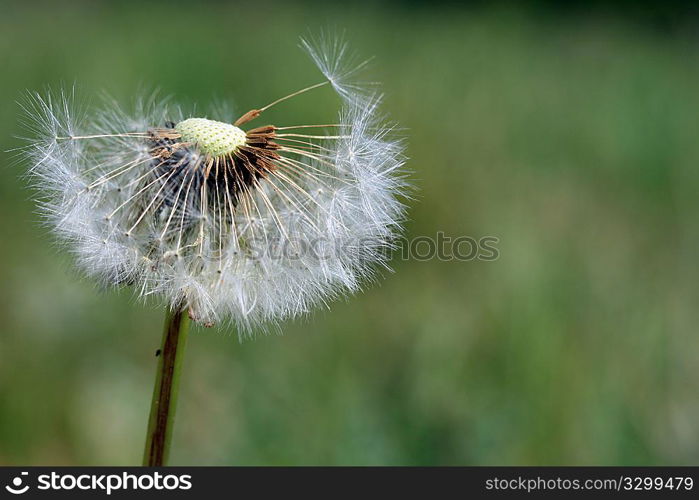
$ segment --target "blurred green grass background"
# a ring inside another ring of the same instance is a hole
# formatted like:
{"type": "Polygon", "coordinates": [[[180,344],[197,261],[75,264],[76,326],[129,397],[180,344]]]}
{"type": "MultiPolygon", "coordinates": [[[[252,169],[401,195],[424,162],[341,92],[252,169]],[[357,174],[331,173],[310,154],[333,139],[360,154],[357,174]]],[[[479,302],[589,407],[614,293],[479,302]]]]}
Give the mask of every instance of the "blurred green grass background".
{"type": "MultiPolygon", "coordinates": [[[[207,103],[215,96],[243,111],[318,80],[318,73],[296,45],[299,35],[331,26],[342,30],[360,54],[377,56],[369,76],[384,83],[387,112],[408,129],[410,163],[419,192],[411,207],[407,235],[498,236],[500,257],[496,262],[394,261],[396,273],[367,291],[307,319],[283,324],[284,336],[262,336],[244,343],[216,330],[195,329],[189,343],[172,458],[172,464],[699,464],[699,265],[698,183],[699,41],[690,29],[664,29],[603,9],[554,12],[542,7],[387,4],[126,2],[0,2],[0,144],[4,150],[20,145],[17,100],[25,90],[76,82],[87,98],[105,90],[127,105],[142,84],[185,101],[207,103]]],[[[137,303],[129,291],[104,292],[72,270],[70,260],[40,226],[22,172],[5,153],[0,170],[0,464],[136,464],[140,462],[162,318],[158,308],[137,303]]],[[[330,97],[319,93],[315,98],[294,100],[269,118],[290,123],[312,122],[330,97]]]]}

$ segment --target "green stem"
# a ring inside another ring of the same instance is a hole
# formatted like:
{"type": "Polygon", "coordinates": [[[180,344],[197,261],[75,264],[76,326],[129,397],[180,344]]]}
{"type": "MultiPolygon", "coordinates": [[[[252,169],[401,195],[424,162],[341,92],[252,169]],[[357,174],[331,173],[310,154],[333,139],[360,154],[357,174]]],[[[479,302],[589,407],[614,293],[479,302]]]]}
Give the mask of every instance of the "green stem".
{"type": "Polygon", "coordinates": [[[166,315],[162,343],[161,347],[156,353],[158,360],[157,372],[151,405],[143,462],[143,466],[160,466],[167,465],[174,422],[182,363],[188,333],[189,319],[187,312],[179,309],[175,311],[168,309],[166,315]]]}

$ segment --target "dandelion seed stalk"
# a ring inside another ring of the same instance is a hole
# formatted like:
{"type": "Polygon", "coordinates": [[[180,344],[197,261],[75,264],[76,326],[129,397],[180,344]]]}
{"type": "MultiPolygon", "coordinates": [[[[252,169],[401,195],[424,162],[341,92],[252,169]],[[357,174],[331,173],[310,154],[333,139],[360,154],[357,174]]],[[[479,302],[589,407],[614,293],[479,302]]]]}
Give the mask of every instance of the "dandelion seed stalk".
{"type": "Polygon", "coordinates": [[[165,323],[145,447],[144,465],[158,466],[167,464],[189,319],[203,326],[234,325],[242,338],[287,319],[301,316],[341,295],[360,291],[365,283],[378,277],[377,269],[386,268],[395,237],[400,233],[406,209],[400,198],[409,185],[402,170],[405,160],[403,142],[379,110],[382,95],[355,80],[366,62],[357,61],[342,38],[324,36],[300,42],[325,79],[246,112],[236,120],[221,109],[211,109],[211,115],[190,116],[156,96],[137,96],[133,112],[127,112],[109,99],[102,108],[82,113],[73,93],[30,93],[22,106],[31,138],[23,150],[45,221],[76,256],[79,268],[110,287],[131,285],[140,297],[157,296],[170,307],[165,323]],[[265,110],[320,88],[332,88],[340,99],[336,116],[318,123],[265,123],[265,110]]]}
{"type": "Polygon", "coordinates": [[[152,399],[143,462],[143,466],[160,466],[167,465],[174,424],[182,364],[189,328],[189,318],[187,312],[180,309],[174,310],[168,309],[166,315],[161,346],[157,354],[158,360],[156,377],[152,399]]]}

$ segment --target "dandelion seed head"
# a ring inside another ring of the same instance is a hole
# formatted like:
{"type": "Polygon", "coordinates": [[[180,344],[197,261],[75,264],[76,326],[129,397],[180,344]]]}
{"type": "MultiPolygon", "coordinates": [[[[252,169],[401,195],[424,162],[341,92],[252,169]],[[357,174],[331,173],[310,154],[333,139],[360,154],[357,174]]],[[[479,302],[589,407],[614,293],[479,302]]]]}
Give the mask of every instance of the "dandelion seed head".
{"type": "Polygon", "coordinates": [[[109,99],[102,110],[89,114],[75,112],[75,99],[70,93],[30,95],[24,105],[27,127],[34,137],[24,150],[46,222],[70,248],[82,270],[110,285],[132,285],[140,296],[160,296],[173,308],[187,308],[192,318],[206,325],[232,320],[244,335],[261,326],[304,314],[345,293],[356,292],[387,263],[387,252],[400,229],[405,210],[398,197],[408,187],[402,170],[405,160],[402,143],[378,112],[380,98],[352,81],[357,68],[349,64],[347,44],[339,40],[302,41],[327,80],[242,114],[234,124],[186,114],[169,102],[154,95],[139,99],[131,112],[109,99]],[[268,108],[329,83],[343,103],[333,124],[252,125],[268,108]]]}

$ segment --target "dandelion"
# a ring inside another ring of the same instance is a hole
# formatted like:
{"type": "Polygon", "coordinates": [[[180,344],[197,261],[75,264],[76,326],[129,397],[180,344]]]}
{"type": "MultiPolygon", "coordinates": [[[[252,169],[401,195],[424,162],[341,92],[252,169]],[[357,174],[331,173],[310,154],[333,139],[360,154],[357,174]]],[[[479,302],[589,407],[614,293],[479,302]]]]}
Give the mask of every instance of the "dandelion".
{"type": "Polygon", "coordinates": [[[228,321],[237,325],[239,335],[248,335],[256,328],[297,316],[344,293],[357,291],[364,282],[373,278],[377,266],[386,265],[387,251],[400,226],[404,209],[397,197],[405,187],[403,146],[378,112],[380,97],[353,81],[363,63],[356,64],[342,39],[301,40],[325,79],[246,113],[233,122],[218,117],[186,116],[180,109],[154,97],[140,100],[131,115],[112,102],[91,117],[76,109],[73,95],[32,95],[24,105],[28,126],[36,137],[23,151],[32,165],[30,170],[46,220],[73,252],[81,269],[109,285],[132,285],[141,297],[154,296],[163,298],[168,308],[149,428],[145,464],[163,464],[168,450],[181,355],[189,319],[207,326],[228,321]],[[335,124],[253,124],[269,108],[326,85],[333,88],[342,102],[335,124]]]}

